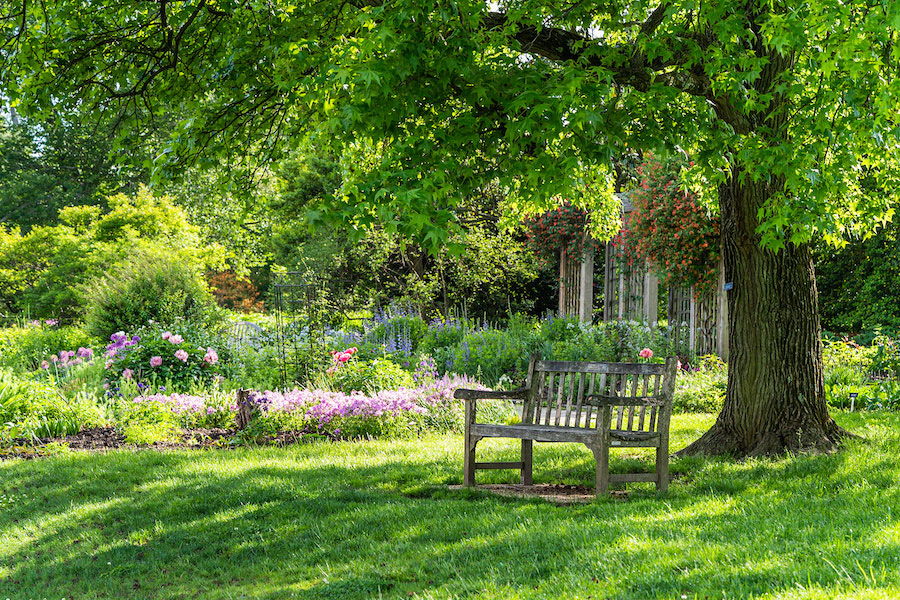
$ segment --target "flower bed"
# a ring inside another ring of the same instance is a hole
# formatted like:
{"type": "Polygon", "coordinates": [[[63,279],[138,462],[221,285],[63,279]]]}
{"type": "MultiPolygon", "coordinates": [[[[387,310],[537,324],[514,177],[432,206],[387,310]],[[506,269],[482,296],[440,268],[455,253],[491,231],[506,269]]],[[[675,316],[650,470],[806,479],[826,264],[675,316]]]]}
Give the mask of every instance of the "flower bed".
{"type": "MultiPolygon", "coordinates": [[[[452,431],[461,429],[464,411],[462,403],[453,398],[453,392],[460,387],[479,387],[466,377],[447,376],[426,381],[418,385],[368,394],[357,391],[349,393],[317,389],[298,389],[285,392],[265,391],[251,393],[250,399],[258,413],[251,426],[251,435],[274,435],[281,431],[301,431],[328,435],[335,438],[379,437],[412,435],[426,430],[452,431]]],[[[150,431],[174,433],[176,427],[186,428],[231,427],[238,407],[233,397],[225,394],[213,394],[202,396],[180,394],[140,396],[119,402],[118,413],[126,434],[150,431]]],[[[498,420],[508,420],[515,417],[515,409],[508,403],[497,402],[482,409],[492,411],[498,420]]]]}

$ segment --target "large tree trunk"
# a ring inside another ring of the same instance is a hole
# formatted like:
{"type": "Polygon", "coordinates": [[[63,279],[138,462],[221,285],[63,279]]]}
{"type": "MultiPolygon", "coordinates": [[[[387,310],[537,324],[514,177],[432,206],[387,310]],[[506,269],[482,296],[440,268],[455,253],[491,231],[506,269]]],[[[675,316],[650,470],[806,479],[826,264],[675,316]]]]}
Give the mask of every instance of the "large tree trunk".
{"type": "Polygon", "coordinates": [[[813,263],[808,245],[788,244],[778,252],[762,249],[756,230],[758,210],[777,188],[778,182],[753,182],[746,178],[743,182],[735,170],[733,178],[719,189],[726,282],[734,286],[727,292],[730,349],[728,387],[724,406],[714,426],[698,440],[683,450],[680,454],[729,454],[737,456],[775,455],[790,451],[832,451],[844,433],[828,415],[824,394],[821,334],[813,263]]]}

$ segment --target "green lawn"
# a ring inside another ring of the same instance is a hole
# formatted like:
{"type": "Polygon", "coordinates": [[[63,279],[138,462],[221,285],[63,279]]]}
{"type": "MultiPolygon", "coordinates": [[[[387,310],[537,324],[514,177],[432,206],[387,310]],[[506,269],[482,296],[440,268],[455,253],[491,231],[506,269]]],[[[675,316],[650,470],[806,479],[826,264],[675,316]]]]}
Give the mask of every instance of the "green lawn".
{"type": "MultiPolygon", "coordinates": [[[[629,487],[630,500],[561,507],[538,500],[501,499],[478,492],[447,490],[447,486],[461,481],[461,436],[437,436],[418,439],[215,451],[72,453],[42,460],[0,462],[0,599],[56,598],[476,598],[900,598],[900,414],[838,415],[841,424],[867,437],[871,443],[852,442],[841,454],[766,461],[675,460],[676,478],[667,497],[657,498],[650,483],[629,487]]],[[[573,445],[536,445],[535,481],[592,484],[593,463],[587,450],[573,445]]],[[[711,422],[711,416],[675,417],[672,448],[681,448],[711,422]]],[[[483,442],[484,455],[511,456],[512,443],[483,442]]],[[[481,481],[515,481],[514,471],[479,472],[481,481]]]]}

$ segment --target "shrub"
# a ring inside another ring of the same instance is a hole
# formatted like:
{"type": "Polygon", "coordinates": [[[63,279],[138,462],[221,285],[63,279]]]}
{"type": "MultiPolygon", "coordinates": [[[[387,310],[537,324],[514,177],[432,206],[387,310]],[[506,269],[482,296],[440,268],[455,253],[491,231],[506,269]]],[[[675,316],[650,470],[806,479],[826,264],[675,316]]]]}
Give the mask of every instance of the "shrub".
{"type": "Polygon", "coordinates": [[[81,347],[90,347],[95,341],[83,328],[72,326],[58,327],[53,320],[35,321],[19,326],[0,329],[0,366],[8,367],[17,371],[32,371],[39,368],[43,360],[50,361],[51,357],[63,350],[76,350],[81,347]]]}
{"type": "Polygon", "coordinates": [[[253,283],[247,277],[240,277],[231,271],[223,271],[208,274],[208,281],[217,303],[222,307],[245,313],[264,311],[264,304],[259,298],[259,291],[253,283]]]}
{"type": "Polygon", "coordinates": [[[222,341],[208,330],[189,323],[184,323],[169,330],[158,324],[149,325],[130,336],[121,331],[110,335],[111,342],[106,348],[106,369],[108,379],[131,379],[141,388],[167,382],[175,388],[167,391],[188,390],[191,386],[210,384],[228,375],[229,371],[225,363],[229,356],[229,351],[222,341]]]}
{"type": "Polygon", "coordinates": [[[447,367],[448,371],[472,376],[490,386],[497,385],[501,379],[521,380],[525,378],[530,354],[528,340],[504,330],[486,329],[466,334],[456,348],[447,367]]]}
{"type": "Polygon", "coordinates": [[[335,359],[322,381],[323,387],[333,390],[348,393],[355,391],[371,393],[411,386],[413,382],[412,376],[397,364],[385,358],[377,358],[370,361],[358,359],[354,357],[342,362],[339,358],[343,354],[335,353],[335,359]]]}
{"type": "Polygon", "coordinates": [[[142,251],[133,255],[129,261],[91,282],[86,291],[87,302],[86,327],[95,336],[106,339],[114,332],[122,330],[133,331],[151,322],[173,324],[182,320],[208,326],[221,321],[223,315],[217,308],[199,269],[191,263],[175,261],[155,251],[142,251]]]}
{"type": "Polygon", "coordinates": [[[102,425],[105,420],[104,415],[94,398],[81,393],[71,400],[64,399],[52,386],[42,382],[18,379],[7,371],[0,371],[0,426],[4,431],[4,437],[24,438],[57,437],[76,433],[85,427],[102,425]]]}
{"type": "Polygon", "coordinates": [[[701,365],[694,370],[681,370],[676,377],[676,387],[673,402],[673,412],[693,412],[714,413],[721,410],[727,389],[727,367],[717,356],[709,355],[701,358],[701,365]]]}

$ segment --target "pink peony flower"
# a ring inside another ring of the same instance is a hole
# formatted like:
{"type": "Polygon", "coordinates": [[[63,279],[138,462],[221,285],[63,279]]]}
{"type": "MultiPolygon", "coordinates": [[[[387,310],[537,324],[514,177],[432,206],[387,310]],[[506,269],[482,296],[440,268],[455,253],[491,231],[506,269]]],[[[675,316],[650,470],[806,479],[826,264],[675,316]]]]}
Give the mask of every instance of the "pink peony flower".
{"type": "Polygon", "coordinates": [[[217,363],[219,358],[216,351],[212,348],[208,348],[204,357],[203,360],[207,363],[211,365],[217,363]]]}
{"type": "Polygon", "coordinates": [[[162,360],[161,356],[154,356],[150,358],[150,363],[151,367],[156,367],[161,366],[162,362],[162,360]]]}
{"type": "Polygon", "coordinates": [[[184,341],[183,340],[182,336],[179,334],[175,334],[170,337],[168,341],[172,343],[173,344],[180,344],[184,341]]]}
{"type": "Polygon", "coordinates": [[[172,337],[172,333],[170,331],[166,331],[162,333],[162,339],[167,340],[168,340],[172,337]]]}
{"type": "Polygon", "coordinates": [[[653,357],[653,351],[649,348],[645,348],[640,351],[639,355],[641,358],[648,359],[653,357]]]}
{"type": "Polygon", "coordinates": [[[47,360],[43,360],[40,364],[41,369],[49,369],[49,363],[47,360]]]}
{"type": "Polygon", "coordinates": [[[352,354],[346,352],[344,353],[343,353],[338,356],[338,360],[343,363],[345,363],[346,362],[352,358],[352,354]]]}
{"type": "Polygon", "coordinates": [[[125,368],[122,373],[122,377],[126,379],[132,379],[133,377],[133,370],[131,369],[125,368]]]}
{"type": "Polygon", "coordinates": [[[176,358],[186,363],[189,355],[188,354],[185,350],[181,349],[179,349],[174,354],[176,358]]]}

